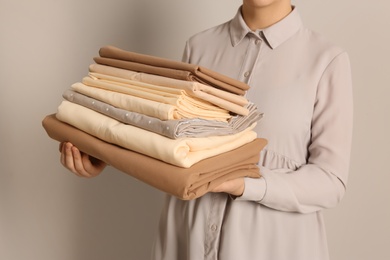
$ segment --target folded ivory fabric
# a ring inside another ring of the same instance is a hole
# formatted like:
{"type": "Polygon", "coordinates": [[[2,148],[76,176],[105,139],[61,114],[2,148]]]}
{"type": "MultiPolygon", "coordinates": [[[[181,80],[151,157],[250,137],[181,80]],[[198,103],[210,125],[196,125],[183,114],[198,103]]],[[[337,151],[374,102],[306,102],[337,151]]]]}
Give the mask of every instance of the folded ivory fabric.
{"type": "Polygon", "coordinates": [[[125,79],[138,81],[160,86],[172,88],[183,89],[190,95],[206,101],[240,115],[245,115],[249,112],[245,107],[249,102],[245,97],[206,85],[201,83],[174,79],[166,77],[128,70],[97,64],[92,64],[88,67],[93,77],[114,81],[121,79],[125,79]]]}
{"type": "Polygon", "coordinates": [[[249,85],[198,65],[181,62],[154,56],[141,54],[124,50],[113,46],[105,46],[99,49],[99,53],[100,57],[95,57],[94,59],[96,63],[136,71],[179,79],[199,82],[240,95],[244,95],[245,91],[249,89],[249,85]]]}
{"type": "Polygon", "coordinates": [[[233,135],[221,136],[213,136],[201,138],[182,138],[173,140],[152,132],[144,130],[140,128],[124,124],[114,119],[94,111],[90,109],[65,100],[59,105],[56,117],[60,120],[103,140],[152,157],[177,166],[187,168],[202,160],[236,148],[254,140],[258,136],[253,130],[255,124],[245,130],[233,135]]]}
{"type": "Polygon", "coordinates": [[[145,99],[175,106],[177,109],[177,114],[182,118],[199,118],[220,120],[225,121],[231,117],[231,116],[228,110],[220,108],[208,102],[190,96],[183,90],[157,86],[141,82],[133,81],[137,83],[138,85],[121,82],[117,82],[100,79],[91,75],[83,78],[82,83],[86,85],[107,90],[130,95],[145,99]]]}
{"type": "Polygon", "coordinates": [[[48,134],[51,138],[60,142],[68,141],[77,146],[80,150],[105,162],[117,169],[137,179],[162,191],[170,194],[184,200],[194,199],[203,195],[225,181],[241,177],[249,177],[256,178],[260,177],[260,172],[256,165],[259,159],[260,152],[267,143],[265,139],[257,138],[251,142],[235,149],[201,161],[188,168],[178,167],[121,147],[107,143],[80,130],[56,119],[54,114],[45,117],[42,122],[43,126],[48,134]]]}
{"type": "Polygon", "coordinates": [[[68,89],[63,94],[64,99],[77,104],[83,106],[127,124],[135,126],[164,136],[173,139],[188,137],[202,137],[224,135],[231,135],[242,131],[261,119],[262,114],[257,111],[256,106],[252,103],[246,105],[250,113],[246,116],[235,116],[230,119],[228,123],[214,120],[206,120],[197,118],[193,119],[169,120],[161,120],[157,118],[115,107],[109,104],[68,89]]]}

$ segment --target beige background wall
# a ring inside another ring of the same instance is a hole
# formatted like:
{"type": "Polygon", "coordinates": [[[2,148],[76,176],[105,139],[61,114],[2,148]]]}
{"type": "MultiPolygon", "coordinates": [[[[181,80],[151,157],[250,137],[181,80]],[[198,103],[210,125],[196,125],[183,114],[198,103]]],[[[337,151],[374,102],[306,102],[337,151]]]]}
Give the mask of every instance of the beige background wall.
{"type": "MultiPolygon", "coordinates": [[[[42,118],[47,114],[55,112],[63,91],[86,74],[88,66],[101,46],[110,44],[130,50],[180,60],[185,40],[194,33],[230,19],[240,4],[241,0],[99,0],[0,0],[0,260],[65,260],[148,259],[152,239],[156,230],[162,199],[161,193],[111,168],[95,179],[80,179],[68,173],[59,163],[58,144],[47,137],[41,125],[42,118]]],[[[390,259],[389,243],[390,239],[390,202],[389,137],[390,57],[389,53],[390,39],[388,14],[390,3],[385,0],[374,1],[338,0],[295,1],[307,26],[321,32],[333,41],[344,47],[350,53],[353,69],[355,104],[355,124],[351,171],[348,192],[338,208],[326,211],[330,250],[333,260],[390,259]]]]}

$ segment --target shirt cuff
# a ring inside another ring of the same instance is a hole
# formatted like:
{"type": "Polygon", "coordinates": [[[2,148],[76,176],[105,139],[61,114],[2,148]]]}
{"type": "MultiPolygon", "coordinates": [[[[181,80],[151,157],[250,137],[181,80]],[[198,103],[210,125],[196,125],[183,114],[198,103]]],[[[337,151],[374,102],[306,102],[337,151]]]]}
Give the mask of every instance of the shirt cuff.
{"type": "Polygon", "coordinates": [[[236,197],[235,200],[242,200],[255,201],[260,202],[264,197],[266,193],[266,189],[267,187],[265,179],[262,177],[257,179],[251,178],[244,178],[245,186],[242,196],[236,197]]]}

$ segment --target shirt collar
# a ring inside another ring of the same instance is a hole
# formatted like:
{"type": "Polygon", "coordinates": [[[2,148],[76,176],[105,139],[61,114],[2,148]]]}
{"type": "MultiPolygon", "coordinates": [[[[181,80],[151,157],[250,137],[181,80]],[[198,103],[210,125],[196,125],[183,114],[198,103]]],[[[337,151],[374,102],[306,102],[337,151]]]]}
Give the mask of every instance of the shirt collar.
{"type": "MultiPolygon", "coordinates": [[[[272,49],[274,49],[284,42],[297,32],[302,26],[302,22],[299,14],[296,7],[293,7],[293,11],[280,21],[262,30],[262,32],[266,40],[272,49]]],[[[236,16],[231,20],[230,25],[230,34],[232,45],[234,46],[238,45],[245,36],[249,33],[253,33],[250,28],[246,24],[241,13],[241,6],[237,12],[236,16]]]]}

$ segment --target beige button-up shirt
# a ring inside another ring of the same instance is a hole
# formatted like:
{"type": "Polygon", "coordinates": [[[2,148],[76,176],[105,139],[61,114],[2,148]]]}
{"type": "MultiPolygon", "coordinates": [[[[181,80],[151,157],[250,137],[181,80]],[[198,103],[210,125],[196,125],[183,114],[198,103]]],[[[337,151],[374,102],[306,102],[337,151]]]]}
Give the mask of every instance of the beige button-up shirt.
{"type": "Polygon", "coordinates": [[[259,136],[268,139],[269,144],[262,153],[259,163],[263,177],[259,179],[246,178],[244,195],[234,200],[222,193],[211,193],[192,201],[182,201],[168,195],[162,212],[159,232],[153,252],[153,259],[180,260],[218,259],[225,260],[324,260],[329,259],[322,210],[336,206],[344,194],[348,175],[352,130],[352,89],[349,59],[344,51],[303,26],[297,8],[281,21],[261,31],[251,31],[245,23],[239,10],[232,20],[191,37],[187,43],[184,54],[184,61],[201,65],[247,83],[251,86],[246,98],[257,104],[259,109],[264,115],[256,130],[259,136]]]}

